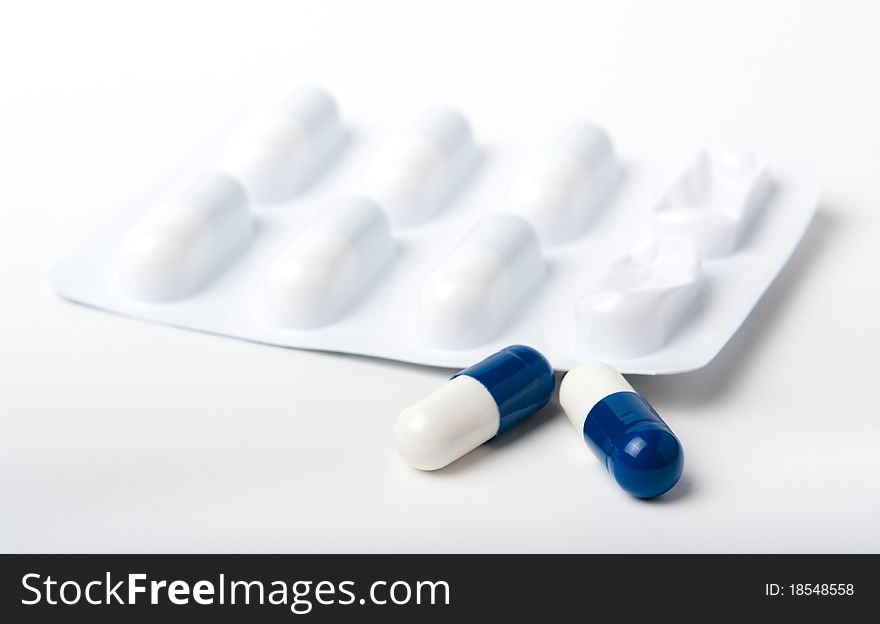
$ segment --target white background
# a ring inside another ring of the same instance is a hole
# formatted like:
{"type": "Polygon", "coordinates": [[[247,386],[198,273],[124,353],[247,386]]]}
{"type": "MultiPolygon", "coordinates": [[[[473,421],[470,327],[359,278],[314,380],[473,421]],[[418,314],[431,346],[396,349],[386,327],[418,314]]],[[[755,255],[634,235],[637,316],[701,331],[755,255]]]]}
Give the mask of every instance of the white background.
{"type": "Polygon", "coordinates": [[[24,3],[0,11],[0,549],[4,551],[780,551],[880,551],[880,295],[880,4],[867,2],[627,2],[323,2],[24,3]],[[399,410],[442,383],[449,371],[358,358],[273,348],[137,322],[66,303],[49,292],[45,274],[110,215],[246,101],[279,93],[301,82],[322,83],[336,95],[344,115],[393,121],[431,103],[453,103],[469,116],[479,136],[585,116],[609,127],[619,151],[688,150],[711,140],[754,147],[774,157],[802,159],[822,173],[826,191],[820,211],[794,257],[732,342],[704,370],[672,377],[630,378],[680,436],[687,453],[685,475],[677,489],[654,503],[630,499],[614,485],[557,407],[547,410],[437,474],[416,473],[400,461],[391,445],[391,426],[399,410]]]}

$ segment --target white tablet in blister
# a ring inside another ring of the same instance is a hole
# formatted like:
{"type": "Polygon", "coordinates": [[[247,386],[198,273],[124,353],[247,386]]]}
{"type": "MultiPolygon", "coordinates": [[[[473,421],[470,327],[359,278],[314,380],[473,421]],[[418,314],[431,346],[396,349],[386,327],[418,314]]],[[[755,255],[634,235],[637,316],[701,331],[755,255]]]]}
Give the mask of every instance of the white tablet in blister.
{"type": "Polygon", "coordinates": [[[567,369],[584,360],[601,359],[628,373],[667,374],[706,366],[737,330],[793,252],[819,205],[819,182],[809,170],[738,149],[695,148],[691,154],[616,154],[606,132],[587,122],[565,125],[547,142],[512,132],[505,140],[482,146],[462,116],[449,109],[434,109],[398,129],[339,117],[332,99],[318,90],[302,90],[279,102],[241,115],[134,202],[117,212],[101,231],[51,274],[53,288],[70,300],[141,319],[275,345],[351,353],[445,367],[464,367],[509,344],[522,343],[540,350],[556,369],[567,369]]]}

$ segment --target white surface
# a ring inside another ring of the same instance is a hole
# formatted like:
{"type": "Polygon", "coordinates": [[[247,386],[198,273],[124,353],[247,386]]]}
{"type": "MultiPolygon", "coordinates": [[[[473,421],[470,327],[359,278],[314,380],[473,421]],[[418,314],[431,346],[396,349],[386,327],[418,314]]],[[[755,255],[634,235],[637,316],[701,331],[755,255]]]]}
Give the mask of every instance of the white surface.
{"type": "Polygon", "coordinates": [[[152,4],[137,8],[112,4],[29,4],[0,14],[0,272],[0,549],[12,551],[879,551],[880,410],[873,389],[880,374],[880,211],[880,81],[880,6],[869,2],[617,3],[604,8],[541,1],[531,8],[469,3],[324,3],[152,4]],[[681,438],[687,457],[682,483],[656,503],[633,501],[608,478],[558,408],[550,408],[442,471],[425,474],[407,467],[394,452],[391,431],[398,412],[446,380],[449,371],[268,347],[152,325],[64,303],[45,284],[48,270],[182,153],[215,128],[245,94],[276,89],[280,77],[332,85],[340,101],[357,102],[366,114],[404,114],[446,98],[488,133],[534,117],[536,109],[554,119],[585,112],[614,132],[620,151],[734,142],[768,153],[794,156],[822,172],[826,199],[792,260],[737,335],[709,367],[676,377],[629,377],[681,438]]]}

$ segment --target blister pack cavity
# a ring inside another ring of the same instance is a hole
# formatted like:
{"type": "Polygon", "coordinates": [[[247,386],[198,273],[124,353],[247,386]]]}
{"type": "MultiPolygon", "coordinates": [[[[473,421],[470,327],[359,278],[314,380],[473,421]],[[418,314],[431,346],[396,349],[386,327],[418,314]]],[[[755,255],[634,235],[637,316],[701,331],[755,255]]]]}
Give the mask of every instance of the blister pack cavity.
{"type": "Polygon", "coordinates": [[[819,184],[809,170],[738,148],[696,146],[691,154],[620,154],[605,129],[586,120],[562,124],[542,137],[514,128],[505,136],[483,137],[460,112],[443,107],[426,110],[407,121],[381,120],[371,123],[341,115],[334,100],[321,89],[302,88],[281,99],[242,112],[138,199],[118,212],[96,236],[52,273],[54,289],[68,299],[146,320],[281,346],[345,352],[459,369],[511,343],[529,344],[545,354],[555,369],[568,369],[582,360],[602,359],[623,372],[659,374],[692,370],[708,363],[736,331],[792,253],[814,213],[819,199],[819,184]]]}

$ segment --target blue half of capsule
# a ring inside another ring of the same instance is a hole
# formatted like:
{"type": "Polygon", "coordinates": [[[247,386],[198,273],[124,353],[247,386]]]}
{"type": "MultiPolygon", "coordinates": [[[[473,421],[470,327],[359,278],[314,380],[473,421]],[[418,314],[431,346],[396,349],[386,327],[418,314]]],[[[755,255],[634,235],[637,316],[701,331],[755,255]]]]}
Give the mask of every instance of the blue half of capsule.
{"type": "Polygon", "coordinates": [[[585,442],[620,486],[631,495],[640,498],[654,498],[670,490],[679,480],[683,471],[684,455],[680,442],[668,426],[646,400],[632,389],[623,377],[609,366],[597,362],[576,367],[565,376],[560,387],[560,402],[575,426],[582,431],[585,442]]]}
{"type": "Polygon", "coordinates": [[[500,418],[499,428],[496,435],[505,431],[536,411],[542,408],[550,401],[555,385],[553,370],[548,361],[536,350],[524,345],[512,345],[455,374],[451,379],[463,375],[471,377],[478,381],[488,390],[498,407],[500,418]]]}

